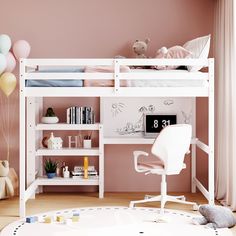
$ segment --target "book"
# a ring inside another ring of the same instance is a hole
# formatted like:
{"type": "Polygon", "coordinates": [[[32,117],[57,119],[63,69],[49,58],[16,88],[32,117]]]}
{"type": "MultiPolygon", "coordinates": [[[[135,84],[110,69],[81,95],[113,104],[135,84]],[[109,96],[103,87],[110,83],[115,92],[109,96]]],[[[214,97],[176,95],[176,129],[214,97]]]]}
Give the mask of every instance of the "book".
{"type": "Polygon", "coordinates": [[[66,122],[69,124],[94,124],[95,122],[95,117],[94,112],[92,107],[80,107],[72,106],[74,107],[67,108],[66,113],[66,122]]]}
{"type": "MultiPolygon", "coordinates": [[[[74,166],[74,172],[83,171],[84,170],[84,166],[74,166]]],[[[88,166],[88,171],[95,171],[95,166],[88,166]]]]}

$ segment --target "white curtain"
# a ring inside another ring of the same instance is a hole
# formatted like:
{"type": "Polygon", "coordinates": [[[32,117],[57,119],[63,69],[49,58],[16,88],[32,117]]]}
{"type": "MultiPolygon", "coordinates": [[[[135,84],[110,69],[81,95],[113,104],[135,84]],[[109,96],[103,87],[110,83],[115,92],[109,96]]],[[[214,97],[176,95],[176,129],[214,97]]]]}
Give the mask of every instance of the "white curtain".
{"type": "Polygon", "coordinates": [[[236,18],[236,4],[234,0],[217,0],[215,11],[215,35],[214,52],[216,73],[215,80],[216,85],[215,89],[216,113],[216,127],[215,125],[216,135],[215,137],[216,141],[215,145],[216,161],[216,198],[222,202],[225,205],[230,206],[232,210],[236,210],[236,49],[236,28],[235,20],[236,18]]]}

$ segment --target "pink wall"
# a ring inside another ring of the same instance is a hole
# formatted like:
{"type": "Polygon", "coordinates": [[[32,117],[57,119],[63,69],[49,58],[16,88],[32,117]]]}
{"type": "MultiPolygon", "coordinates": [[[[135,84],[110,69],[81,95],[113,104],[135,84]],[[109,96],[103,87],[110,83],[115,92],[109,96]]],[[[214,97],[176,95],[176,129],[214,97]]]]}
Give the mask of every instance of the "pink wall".
{"type": "MultiPolygon", "coordinates": [[[[213,29],[213,16],[214,0],[148,0],[144,1],[138,0],[121,0],[117,1],[101,0],[59,0],[41,1],[23,0],[19,1],[9,0],[0,0],[1,9],[0,20],[0,33],[9,34],[13,40],[22,39],[28,40],[32,47],[31,57],[52,58],[56,57],[69,58],[108,58],[117,55],[132,56],[131,49],[132,42],[136,39],[144,39],[148,36],[151,40],[148,55],[152,57],[157,49],[163,46],[181,45],[186,41],[195,37],[212,33],[213,29]]],[[[135,173],[132,160],[132,151],[137,148],[149,151],[149,146],[115,146],[110,145],[105,148],[106,159],[105,164],[105,191],[159,191],[159,178],[155,176],[145,176],[135,173]]],[[[10,98],[10,107],[12,111],[11,122],[11,165],[18,171],[18,94],[16,90],[10,98]]],[[[169,190],[190,191],[190,172],[189,168],[179,176],[170,177],[169,190]]],[[[205,140],[206,120],[207,116],[205,114],[206,102],[200,101],[198,108],[202,114],[197,118],[200,125],[198,132],[205,140]]],[[[61,103],[60,99],[45,99],[45,106],[51,105],[60,110],[61,103]]],[[[197,174],[206,182],[206,165],[204,160],[200,160],[201,171],[197,174]]],[[[0,159],[4,159],[6,148],[1,136],[0,143],[0,159]]],[[[87,100],[74,99],[73,102],[78,103],[90,102],[98,105],[98,97],[87,100]]],[[[66,99],[63,106],[71,105],[71,99],[66,99]]],[[[3,105],[1,105],[1,114],[5,112],[3,105]]],[[[71,157],[69,163],[73,165],[71,157]]],[[[1,101],[4,99],[1,94],[1,101]]]]}

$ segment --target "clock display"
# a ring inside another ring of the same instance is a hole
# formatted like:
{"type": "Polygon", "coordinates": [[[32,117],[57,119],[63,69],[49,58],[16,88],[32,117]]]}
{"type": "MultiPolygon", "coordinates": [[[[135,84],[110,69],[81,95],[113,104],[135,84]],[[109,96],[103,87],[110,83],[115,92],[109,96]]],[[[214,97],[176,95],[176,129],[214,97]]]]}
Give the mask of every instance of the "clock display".
{"type": "Polygon", "coordinates": [[[176,124],[176,115],[164,115],[150,114],[146,114],[145,119],[145,133],[158,133],[164,128],[169,125],[176,124]]]}

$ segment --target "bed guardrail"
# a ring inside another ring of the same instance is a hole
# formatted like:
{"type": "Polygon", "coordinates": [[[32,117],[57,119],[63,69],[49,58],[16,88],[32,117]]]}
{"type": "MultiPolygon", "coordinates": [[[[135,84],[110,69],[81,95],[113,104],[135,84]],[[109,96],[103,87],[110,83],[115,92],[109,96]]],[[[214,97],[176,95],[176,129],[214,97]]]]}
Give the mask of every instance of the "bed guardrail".
{"type": "MultiPolygon", "coordinates": [[[[154,80],[163,81],[161,80],[173,79],[182,83],[196,80],[206,82],[205,89],[207,89],[210,78],[209,74],[211,63],[214,59],[141,59],[71,59],[21,59],[21,76],[24,81],[24,85],[26,88],[25,81],[30,80],[75,80],[92,81],[96,80],[111,81],[113,86],[96,86],[100,87],[112,89],[117,94],[122,88],[124,91],[124,83],[132,81],[148,80],[149,81],[154,80]],[[121,69],[125,66],[129,67],[158,66],[194,66],[205,67],[209,69],[201,72],[196,71],[196,72],[187,73],[187,70],[176,70],[176,72],[165,70],[158,70],[158,74],[155,70],[146,70],[143,72],[133,70],[129,72],[121,69]],[[37,69],[41,67],[47,68],[49,69],[53,67],[61,68],[66,67],[85,67],[88,66],[106,66],[110,69],[105,72],[98,72],[76,71],[73,72],[60,70],[60,71],[53,70],[49,71],[44,70],[43,72],[37,69]]],[[[135,86],[127,86],[128,87],[137,87],[135,86]]]]}

